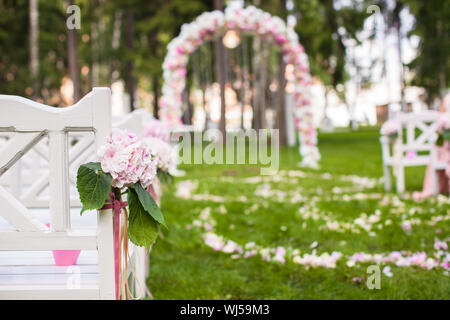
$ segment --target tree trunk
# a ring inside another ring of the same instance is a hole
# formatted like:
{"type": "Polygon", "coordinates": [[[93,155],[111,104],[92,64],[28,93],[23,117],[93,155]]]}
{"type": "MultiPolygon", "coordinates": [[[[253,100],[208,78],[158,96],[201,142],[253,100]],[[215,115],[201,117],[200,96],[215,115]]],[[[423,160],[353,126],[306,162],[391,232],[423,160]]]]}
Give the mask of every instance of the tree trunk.
{"type": "Polygon", "coordinates": [[[262,53],[262,57],[260,65],[259,93],[260,105],[259,111],[260,115],[260,128],[266,128],[266,94],[268,66],[269,52],[269,48],[267,43],[263,43],[262,53]]]}
{"type": "MultiPolygon", "coordinates": [[[[280,146],[286,146],[286,126],[285,103],[285,96],[286,94],[285,89],[286,85],[285,72],[285,65],[282,52],[280,52],[279,57],[279,73],[278,77],[279,87],[278,89],[279,93],[277,119],[279,131],[279,138],[280,146]]],[[[285,20],[286,10],[286,0],[280,0],[280,10],[283,20],[285,20]]]]}
{"type": "MultiPolygon", "coordinates": [[[[122,14],[123,16],[122,10],[117,10],[115,13],[114,20],[112,38],[112,42],[111,46],[114,52],[118,49],[120,45],[121,32],[122,18],[122,14]]],[[[117,68],[115,61],[111,59],[110,62],[110,74],[111,84],[117,80],[119,72],[114,72],[118,69],[117,68]]]]}
{"type": "Polygon", "coordinates": [[[33,84],[32,87],[33,90],[32,97],[35,101],[39,96],[39,46],[38,39],[39,31],[38,4],[38,0],[30,0],[30,5],[29,9],[30,19],[30,67],[33,84]]]}
{"type": "MultiPolygon", "coordinates": [[[[216,71],[218,80],[220,85],[221,107],[221,112],[220,127],[219,127],[224,139],[226,138],[226,121],[225,117],[226,109],[225,90],[226,76],[226,69],[225,71],[226,62],[225,51],[222,40],[222,37],[218,37],[215,43],[216,59],[216,71]]],[[[214,6],[216,10],[223,10],[223,0],[214,0],[214,6]]]]}
{"type": "Polygon", "coordinates": [[[244,129],[244,116],[245,106],[248,104],[247,97],[249,93],[249,80],[248,59],[247,43],[247,39],[244,34],[242,37],[243,62],[242,79],[242,95],[241,122],[241,128],[244,129]]]}
{"type": "Polygon", "coordinates": [[[257,130],[261,129],[261,95],[259,83],[260,78],[261,64],[261,40],[258,36],[254,36],[253,41],[253,45],[252,47],[253,51],[252,68],[253,78],[252,80],[254,97],[253,102],[253,129],[257,130]]]}
{"type": "MultiPolygon", "coordinates": [[[[73,28],[74,29],[68,29],[68,57],[69,71],[69,75],[73,83],[73,102],[75,103],[79,101],[81,97],[80,71],[78,62],[77,41],[77,29],[73,28]]],[[[73,0],[69,0],[69,5],[73,5],[73,0]]]]}
{"type": "MultiPolygon", "coordinates": [[[[126,89],[129,95],[130,111],[133,111],[135,108],[136,80],[134,74],[134,63],[132,59],[128,59],[126,63],[126,89]]],[[[125,30],[125,45],[130,54],[134,47],[134,16],[132,11],[128,10],[126,13],[125,30]]]]}
{"type": "Polygon", "coordinates": [[[156,74],[154,77],[153,75],[153,92],[154,98],[153,111],[153,115],[155,119],[159,119],[159,114],[158,116],[159,108],[159,78],[156,74]]]}
{"type": "Polygon", "coordinates": [[[401,30],[401,26],[400,13],[404,5],[398,2],[397,2],[393,13],[394,15],[394,23],[397,34],[397,49],[399,62],[400,72],[400,98],[401,108],[402,112],[408,112],[408,108],[405,99],[405,88],[404,69],[402,59],[402,45],[401,43],[402,39],[401,30]]]}
{"type": "Polygon", "coordinates": [[[283,55],[284,54],[280,53],[279,58],[279,86],[278,93],[279,91],[278,100],[278,106],[277,119],[279,131],[280,146],[286,146],[286,126],[285,128],[286,121],[285,116],[286,118],[285,111],[285,94],[286,96],[285,89],[286,85],[285,72],[285,64],[283,59],[283,55]]]}
{"type": "Polygon", "coordinates": [[[91,75],[92,83],[92,87],[94,87],[98,86],[99,82],[99,64],[98,53],[99,49],[98,36],[98,23],[92,22],[91,25],[91,39],[92,46],[91,44],[92,52],[92,70],[91,75]]]}
{"type": "MultiPolygon", "coordinates": [[[[438,75],[439,83],[439,96],[441,100],[444,98],[446,89],[446,72],[445,67],[441,67],[439,70],[439,77],[438,75]]],[[[442,21],[437,19],[436,24],[437,38],[439,41],[443,41],[442,32],[442,21]]],[[[440,49],[439,56],[439,60],[443,62],[443,66],[445,66],[446,62],[445,57],[443,61],[442,58],[442,52],[440,49]]]]}
{"type": "Polygon", "coordinates": [[[183,118],[185,124],[192,124],[192,118],[193,108],[190,100],[191,82],[192,81],[186,81],[186,85],[184,91],[184,99],[186,104],[186,108],[183,118]]]}

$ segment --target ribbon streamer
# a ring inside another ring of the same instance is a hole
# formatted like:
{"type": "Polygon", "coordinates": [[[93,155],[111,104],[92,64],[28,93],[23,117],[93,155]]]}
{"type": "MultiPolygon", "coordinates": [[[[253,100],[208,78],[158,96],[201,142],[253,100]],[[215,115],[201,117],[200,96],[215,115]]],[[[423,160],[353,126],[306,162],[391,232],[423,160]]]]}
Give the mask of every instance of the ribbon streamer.
{"type": "MultiPolygon", "coordinates": [[[[100,210],[112,209],[114,213],[113,219],[114,237],[114,252],[115,274],[115,292],[116,300],[122,299],[133,298],[133,296],[128,287],[127,274],[129,260],[130,262],[131,272],[133,276],[137,281],[138,285],[142,287],[149,297],[153,297],[152,296],[145,283],[142,284],[136,276],[134,271],[134,267],[128,252],[128,238],[127,234],[128,224],[128,214],[126,208],[129,204],[125,201],[121,201],[121,198],[117,199],[115,193],[111,192],[109,195],[110,198],[104,206],[100,210]],[[121,250],[122,251],[123,249],[124,265],[123,267],[121,250]],[[121,213],[125,216],[121,220],[121,213]]],[[[162,190],[159,180],[155,179],[154,185],[149,186],[147,190],[155,200],[158,206],[160,206],[160,198],[162,194],[162,190]]],[[[148,254],[151,252],[151,246],[148,250],[148,254]]]]}
{"type": "MultiPolygon", "coordinates": [[[[120,238],[120,216],[122,209],[128,205],[126,201],[123,202],[116,198],[114,192],[111,192],[109,195],[112,202],[111,203],[107,203],[99,210],[113,209],[114,213],[114,250],[115,272],[115,288],[116,300],[120,299],[119,298],[119,278],[121,262],[121,256],[120,251],[121,243],[122,241],[122,245],[124,240],[128,241],[128,239],[120,238]]],[[[127,251],[127,244],[126,245],[125,250],[127,251]]],[[[125,257],[127,257],[127,252],[126,253],[125,257]]],[[[125,232],[126,235],[126,229],[125,232]]]]}

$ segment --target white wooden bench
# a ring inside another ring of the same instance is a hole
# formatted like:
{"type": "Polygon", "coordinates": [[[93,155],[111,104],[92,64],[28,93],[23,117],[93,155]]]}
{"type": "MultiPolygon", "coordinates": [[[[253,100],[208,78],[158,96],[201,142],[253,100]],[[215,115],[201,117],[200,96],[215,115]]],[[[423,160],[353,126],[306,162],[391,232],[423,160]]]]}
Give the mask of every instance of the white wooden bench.
{"type": "MultiPolygon", "coordinates": [[[[103,143],[111,128],[111,94],[108,88],[96,88],[75,105],[67,108],[53,108],[20,97],[0,95],[0,132],[3,141],[0,146],[0,299],[16,298],[79,299],[115,299],[113,236],[112,210],[104,210],[101,214],[87,212],[80,216],[80,203],[75,186],[77,169],[79,165],[95,158],[97,148],[103,143]],[[82,249],[76,265],[72,267],[54,266],[51,250],[71,250],[82,249]],[[46,223],[52,224],[50,229],[46,227],[46,223]]],[[[143,287],[148,270],[145,248],[131,248],[137,279],[134,284],[135,294],[141,298],[145,295],[143,287]]]]}
{"type": "Polygon", "coordinates": [[[427,111],[419,114],[399,114],[397,119],[401,125],[397,133],[397,138],[392,141],[389,137],[385,136],[380,137],[382,152],[383,168],[385,184],[385,190],[390,191],[392,187],[390,168],[392,167],[396,176],[396,191],[402,194],[405,190],[405,167],[431,165],[433,173],[432,177],[433,183],[434,194],[438,194],[438,170],[445,169],[446,163],[438,161],[437,149],[435,144],[437,137],[437,121],[440,114],[436,111],[427,111]],[[408,152],[416,152],[409,156],[408,152]]]}

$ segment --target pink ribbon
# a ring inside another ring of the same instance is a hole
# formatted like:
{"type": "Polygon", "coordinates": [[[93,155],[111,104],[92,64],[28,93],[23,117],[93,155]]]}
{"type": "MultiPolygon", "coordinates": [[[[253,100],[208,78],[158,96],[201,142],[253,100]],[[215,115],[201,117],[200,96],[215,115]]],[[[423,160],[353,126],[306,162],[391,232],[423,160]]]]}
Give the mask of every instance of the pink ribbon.
{"type": "Polygon", "coordinates": [[[115,271],[115,287],[116,301],[119,297],[119,266],[120,244],[119,238],[120,224],[120,218],[121,208],[128,206],[127,202],[122,202],[115,198],[115,195],[112,191],[109,195],[112,201],[112,203],[105,204],[100,210],[113,209],[114,213],[114,249],[115,271]]]}

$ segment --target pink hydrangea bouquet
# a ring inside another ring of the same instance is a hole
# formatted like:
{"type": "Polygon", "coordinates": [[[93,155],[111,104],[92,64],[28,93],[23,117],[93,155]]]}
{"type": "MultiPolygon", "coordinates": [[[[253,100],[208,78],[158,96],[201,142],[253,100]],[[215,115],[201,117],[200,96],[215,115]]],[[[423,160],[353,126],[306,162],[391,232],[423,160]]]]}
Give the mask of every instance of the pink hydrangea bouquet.
{"type": "Polygon", "coordinates": [[[145,140],[138,139],[136,135],[125,130],[113,129],[105,144],[100,148],[98,154],[101,162],[92,162],[81,165],[78,170],[77,179],[77,187],[82,205],[82,213],[87,210],[100,210],[108,204],[120,203],[122,207],[128,206],[127,236],[135,245],[149,247],[156,241],[160,225],[166,226],[162,212],[151,195],[147,190],[155,181],[158,167],[158,155],[145,140]],[[122,197],[125,193],[127,202],[122,202],[122,197]]]}

